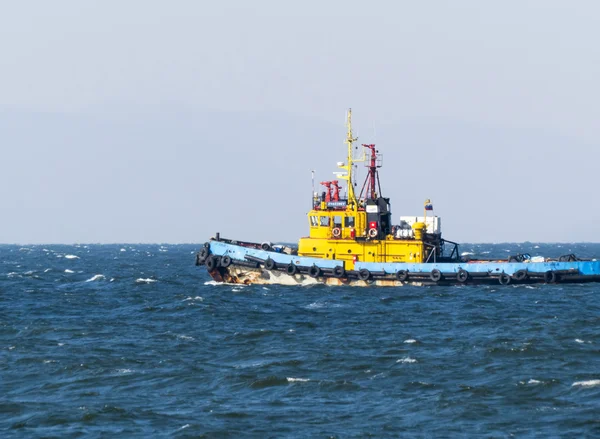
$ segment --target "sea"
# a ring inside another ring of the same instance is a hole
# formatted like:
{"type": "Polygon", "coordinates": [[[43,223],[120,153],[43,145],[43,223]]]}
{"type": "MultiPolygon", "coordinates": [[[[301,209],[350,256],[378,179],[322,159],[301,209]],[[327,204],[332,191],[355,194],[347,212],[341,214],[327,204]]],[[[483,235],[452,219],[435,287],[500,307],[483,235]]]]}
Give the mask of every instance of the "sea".
{"type": "MultiPolygon", "coordinates": [[[[0,245],[0,438],[113,438],[191,437],[210,438],[325,438],[600,437],[600,284],[421,287],[324,287],[241,286],[216,283],[193,261],[202,243],[181,245],[0,245]]],[[[501,257],[526,252],[532,255],[600,257],[600,244],[499,244],[463,244],[460,251],[482,257],[501,257]]]]}

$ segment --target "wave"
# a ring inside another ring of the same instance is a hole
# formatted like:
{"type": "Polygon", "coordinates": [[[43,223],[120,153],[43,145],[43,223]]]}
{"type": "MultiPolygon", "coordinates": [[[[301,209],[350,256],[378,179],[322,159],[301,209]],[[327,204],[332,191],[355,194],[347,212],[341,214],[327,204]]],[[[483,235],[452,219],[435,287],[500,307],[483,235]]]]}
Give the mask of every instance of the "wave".
{"type": "Polygon", "coordinates": [[[572,383],[572,387],[586,387],[584,388],[600,386],[600,379],[593,379],[595,380],[580,381],[572,383]]]}
{"type": "Polygon", "coordinates": [[[105,278],[105,276],[101,274],[96,274],[98,275],[95,275],[91,278],[86,280],[85,282],[90,282],[103,279],[105,278]]]}
{"type": "Polygon", "coordinates": [[[63,256],[67,259],[79,259],[79,256],[74,255],[70,254],[63,256]]]}
{"type": "Polygon", "coordinates": [[[69,269],[65,269],[64,272],[67,273],[74,273],[74,271],[69,269]]]}
{"type": "Polygon", "coordinates": [[[145,278],[138,278],[137,280],[136,278],[136,283],[150,283],[157,282],[157,280],[149,278],[143,279],[145,278]]]}
{"type": "Polygon", "coordinates": [[[416,363],[417,361],[418,360],[409,357],[405,357],[401,359],[399,359],[395,362],[397,363],[416,363]]]}

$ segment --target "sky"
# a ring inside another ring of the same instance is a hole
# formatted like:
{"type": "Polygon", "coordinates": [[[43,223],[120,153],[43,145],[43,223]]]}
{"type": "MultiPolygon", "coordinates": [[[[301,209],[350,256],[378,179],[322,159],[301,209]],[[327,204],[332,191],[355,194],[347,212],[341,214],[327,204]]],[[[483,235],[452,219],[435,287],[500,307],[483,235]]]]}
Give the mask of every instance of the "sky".
{"type": "Polygon", "coordinates": [[[459,242],[600,242],[600,205],[594,199],[600,140],[600,29],[597,25],[600,3],[593,1],[393,1],[241,1],[59,0],[0,2],[0,225],[0,243],[201,243],[216,233],[239,240],[293,242],[308,232],[312,169],[318,181],[333,179],[334,164],[345,159],[345,111],[352,106],[355,130],[361,143],[376,143],[383,156],[381,175],[384,196],[391,197],[393,217],[422,214],[423,201],[429,197],[442,221],[444,238],[459,242]]]}

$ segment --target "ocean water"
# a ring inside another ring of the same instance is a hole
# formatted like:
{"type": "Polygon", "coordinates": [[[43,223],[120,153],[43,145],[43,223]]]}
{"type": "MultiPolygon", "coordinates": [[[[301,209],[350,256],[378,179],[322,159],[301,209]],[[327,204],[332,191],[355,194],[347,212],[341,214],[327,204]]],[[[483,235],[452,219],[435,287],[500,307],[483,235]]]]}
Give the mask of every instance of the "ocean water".
{"type": "MultiPolygon", "coordinates": [[[[205,437],[209,438],[278,437],[600,437],[600,284],[520,286],[399,287],[395,288],[239,286],[214,284],[203,269],[194,266],[194,254],[201,245],[85,245],[9,246],[0,246],[0,437],[16,437],[205,437]]],[[[521,252],[554,256],[573,253],[583,257],[600,256],[600,244],[528,244],[464,244],[460,250],[483,256],[504,256],[521,252]]]]}

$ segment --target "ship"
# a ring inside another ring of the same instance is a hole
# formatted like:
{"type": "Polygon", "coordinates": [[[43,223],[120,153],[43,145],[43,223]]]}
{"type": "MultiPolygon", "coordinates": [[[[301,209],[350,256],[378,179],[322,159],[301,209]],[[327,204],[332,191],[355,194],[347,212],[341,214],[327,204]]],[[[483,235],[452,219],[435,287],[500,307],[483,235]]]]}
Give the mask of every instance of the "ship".
{"type": "Polygon", "coordinates": [[[196,265],[203,266],[215,281],[235,284],[326,285],[373,286],[435,285],[566,283],[600,282],[600,262],[595,259],[582,259],[572,254],[549,258],[527,254],[513,254],[504,259],[481,259],[460,254],[458,243],[442,238],[441,217],[433,214],[433,206],[429,198],[423,203],[423,216],[401,216],[395,224],[392,218],[390,199],[382,195],[379,170],[382,166],[382,156],[374,144],[358,144],[352,128],[352,112],[350,108],[346,120],[346,160],[337,164],[336,180],[321,182],[322,192],[315,191],[313,178],[310,209],[307,215],[308,235],[299,239],[297,245],[275,244],[268,242],[253,242],[224,238],[218,233],[203,245],[196,255],[196,265]],[[357,182],[357,166],[363,162],[367,170],[366,177],[359,192],[357,182]],[[340,183],[345,181],[345,189],[340,183]]]}

